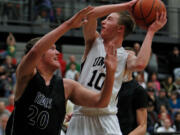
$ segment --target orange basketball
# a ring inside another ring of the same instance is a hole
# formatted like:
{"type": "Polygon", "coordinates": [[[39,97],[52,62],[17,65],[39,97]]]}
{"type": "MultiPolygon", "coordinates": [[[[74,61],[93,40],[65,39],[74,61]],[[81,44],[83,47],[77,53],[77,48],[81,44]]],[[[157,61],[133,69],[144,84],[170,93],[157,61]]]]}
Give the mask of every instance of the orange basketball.
{"type": "Polygon", "coordinates": [[[147,27],[155,21],[156,17],[156,12],[157,12],[161,13],[162,11],[166,12],[166,8],[164,3],[160,0],[138,0],[138,2],[134,5],[133,10],[132,12],[137,25],[141,27],[142,28],[146,29],[147,27]]]}

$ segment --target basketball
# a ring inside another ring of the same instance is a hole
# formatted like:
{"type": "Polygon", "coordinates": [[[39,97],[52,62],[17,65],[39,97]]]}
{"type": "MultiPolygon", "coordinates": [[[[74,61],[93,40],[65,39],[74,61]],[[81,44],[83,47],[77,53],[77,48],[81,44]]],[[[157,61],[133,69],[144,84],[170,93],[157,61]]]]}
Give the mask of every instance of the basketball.
{"type": "Polygon", "coordinates": [[[160,13],[164,11],[165,12],[166,12],[166,8],[164,3],[160,0],[139,0],[134,6],[132,12],[133,15],[137,25],[142,28],[145,29],[147,29],[149,25],[153,23],[155,21],[156,17],[156,12],[159,12],[160,13]]]}

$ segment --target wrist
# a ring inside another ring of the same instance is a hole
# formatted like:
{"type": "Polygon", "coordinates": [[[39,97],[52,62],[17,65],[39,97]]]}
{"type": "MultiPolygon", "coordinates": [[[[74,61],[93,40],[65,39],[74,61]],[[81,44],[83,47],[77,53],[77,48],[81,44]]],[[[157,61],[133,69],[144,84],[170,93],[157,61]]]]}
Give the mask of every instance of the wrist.
{"type": "Polygon", "coordinates": [[[121,10],[127,10],[131,7],[129,3],[130,2],[124,2],[126,3],[119,4],[121,10]]]}
{"type": "Polygon", "coordinates": [[[153,37],[155,33],[156,32],[150,29],[149,28],[147,34],[153,37]]]}
{"type": "Polygon", "coordinates": [[[72,23],[71,19],[68,20],[64,22],[65,27],[69,30],[72,28],[72,23]]]}

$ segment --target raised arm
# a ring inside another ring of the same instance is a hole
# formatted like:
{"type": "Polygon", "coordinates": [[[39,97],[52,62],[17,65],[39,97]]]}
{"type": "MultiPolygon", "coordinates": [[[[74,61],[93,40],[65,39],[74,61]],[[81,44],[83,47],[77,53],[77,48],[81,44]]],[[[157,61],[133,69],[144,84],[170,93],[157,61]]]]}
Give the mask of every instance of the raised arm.
{"type": "Polygon", "coordinates": [[[69,99],[74,103],[78,105],[92,107],[105,107],[109,104],[110,98],[112,94],[112,90],[114,82],[114,75],[116,70],[117,64],[117,58],[115,48],[111,46],[111,47],[108,48],[107,53],[105,60],[106,70],[106,76],[102,90],[100,92],[92,91],[94,90],[89,90],[78,83],[74,81],[70,80],[64,79],[64,83],[66,99],[69,99]]]}
{"type": "Polygon", "coordinates": [[[82,20],[91,9],[89,7],[82,10],[76,14],[70,19],[65,22],[55,29],[44,36],[39,40],[35,43],[35,44],[30,50],[23,58],[16,71],[16,75],[17,79],[16,89],[15,100],[18,100],[21,96],[24,91],[25,88],[30,79],[35,75],[36,71],[36,67],[41,57],[42,56],[43,56],[45,52],[51,48],[54,49],[55,47],[55,42],[65,33],[70,29],[79,27],[85,23],[86,22],[82,20]]]}
{"type": "Polygon", "coordinates": [[[85,50],[84,54],[83,59],[85,59],[88,53],[91,48],[93,43],[98,36],[99,35],[97,31],[96,32],[97,26],[97,19],[108,15],[109,14],[113,12],[119,12],[125,10],[131,10],[133,5],[135,4],[137,0],[132,0],[132,1],[120,4],[115,4],[99,6],[93,8],[93,10],[91,10],[88,14],[87,18],[88,22],[87,24],[83,26],[83,33],[85,41],[85,50]]]}
{"type": "Polygon", "coordinates": [[[167,21],[166,13],[163,12],[162,14],[157,13],[156,16],[156,20],[153,24],[152,23],[149,27],[146,35],[142,45],[138,54],[137,57],[130,55],[128,56],[127,63],[127,69],[133,71],[139,71],[144,70],[144,69],[147,65],[148,64],[151,52],[152,41],[155,34],[155,33],[165,25],[167,21]]]}
{"type": "Polygon", "coordinates": [[[75,28],[79,27],[84,23],[86,22],[82,21],[83,19],[86,15],[91,9],[89,7],[82,10],[76,14],[70,19],[66,21],[58,27],[47,34],[40,39],[33,47],[24,57],[19,65],[17,69],[17,74],[20,78],[25,76],[30,75],[34,72],[34,70],[42,55],[55,44],[56,41],[69,30],[73,28],[75,28]]]}

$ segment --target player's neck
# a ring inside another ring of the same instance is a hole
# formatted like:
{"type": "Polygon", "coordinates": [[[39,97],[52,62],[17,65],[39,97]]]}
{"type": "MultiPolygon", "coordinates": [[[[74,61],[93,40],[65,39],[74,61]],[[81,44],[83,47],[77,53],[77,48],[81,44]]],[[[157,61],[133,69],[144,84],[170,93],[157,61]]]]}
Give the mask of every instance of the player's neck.
{"type": "Polygon", "coordinates": [[[48,85],[49,85],[50,80],[51,80],[54,73],[54,70],[49,69],[51,68],[45,68],[48,66],[44,67],[43,65],[38,65],[38,68],[37,66],[38,71],[41,75],[45,81],[47,86],[48,85]]]}
{"type": "Polygon", "coordinates": [[[113,37],[115,38],[108,39],[104,39],[104,42],[103,40],[105,47],[110,45],[111,43],[113,45],[114,44],[116,48],[118,48],[122,47],[122,45],[123,39],[119,37],[113,37]]]}

